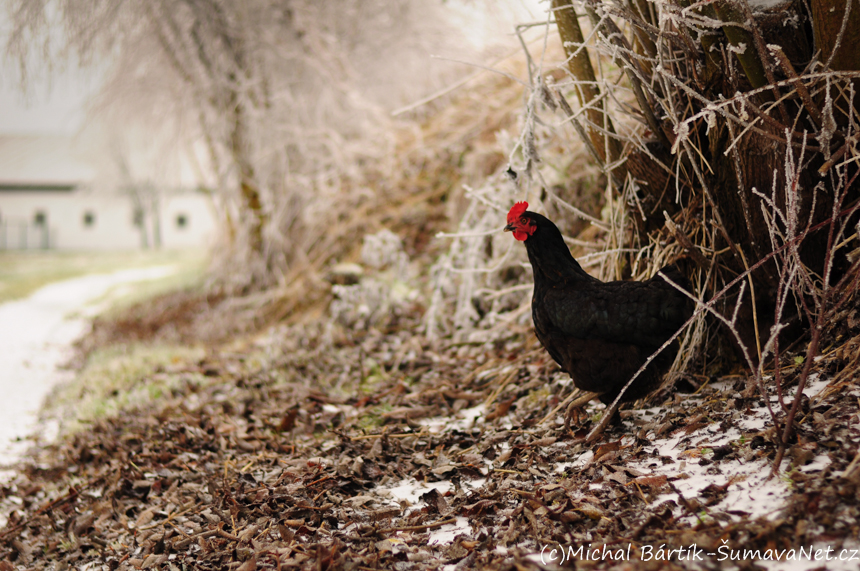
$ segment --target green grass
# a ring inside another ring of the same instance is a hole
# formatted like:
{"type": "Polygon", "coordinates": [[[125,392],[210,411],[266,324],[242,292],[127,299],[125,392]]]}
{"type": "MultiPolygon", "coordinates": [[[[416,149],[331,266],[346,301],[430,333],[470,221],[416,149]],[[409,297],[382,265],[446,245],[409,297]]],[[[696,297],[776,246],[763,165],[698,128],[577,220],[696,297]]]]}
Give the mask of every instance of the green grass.
{"type": "Polygon", "coordinates": [[[182,269],[171,277],[143,284],[135,288],[135,295],[138,299],[160,293],[166,290],[190,285],[200,278],[205,268],[206,256],[202,251],[159,251],[91,252],[27,251],[0,251],[0,303],[27,297],[41,287],[50,283],[93,273],[108,273],[120,270],[171,264],[177,264],[182,269]]]}
{"type": "Polygon", "coordinates": [[[165,262],[172,265],[178,265],[178,269],[175,273],[162,278],[137,282],[112,289],[98,302],[105,302],[108,308],[100,313],[104,316],[110,317],[133,305],[172,291],[191,289],[202,285],[208,262],[207,258],[200,253],[194,254],[188,253],[165,262]]]}
{"type": "Polygon", "coordinates": [[[202,374],[185,372],[184,364],[196,362],[205,355],[205,349],[199,348],[158,345],[153,346],[135,345],[131,346],[113,346],[96,350],[89,356],[83,369],[79,371],[74,380],[55,389],[49,397],[45,407],[48,414],[60,420],[61,433],[73,433],[100,419],[130,412],[171,394],[171,390],[184,382],[202,383],[209,382],[202,374]]]}

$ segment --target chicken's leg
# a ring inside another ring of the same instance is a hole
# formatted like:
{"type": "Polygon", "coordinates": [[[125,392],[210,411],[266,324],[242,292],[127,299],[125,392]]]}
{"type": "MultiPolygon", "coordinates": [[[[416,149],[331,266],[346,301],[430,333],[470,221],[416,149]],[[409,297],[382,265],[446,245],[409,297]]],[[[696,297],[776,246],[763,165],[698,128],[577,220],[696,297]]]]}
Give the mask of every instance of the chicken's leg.
{"type": "Polygon", "coordinates": [[[575,440],[572,444],[591,443],[597,440],[603,433],[616,414],[621,404],[620,399],[616,399],[616,401],[608,405],[603,416],[596,426],[583,438],[575,440]]]}
{"type": "Polygon", "coordinates": [[[578,408],[583,406],[595,398],[596,398],[600,395],[594,392],[587,392],[570,403],[565,413],[565,431],[570,431],[570,422],[574,411],[578,408]]]}
{"type": "MultiPolygon", "coordinates": [[[[620,405],[620,400],[618,400],[608,405],[603,416],[596,426],[590,431],[586,437],[574,440],[574,444],[587,443],[593,442],[599,438],[616,414],[620,405]]],[[[599,397],[598,393],[589,392],[576,399],[569,405],[565,415],[565,430],[570,432],[570,420],[576,408],[583,406],[593,399],[599,397]]]]}

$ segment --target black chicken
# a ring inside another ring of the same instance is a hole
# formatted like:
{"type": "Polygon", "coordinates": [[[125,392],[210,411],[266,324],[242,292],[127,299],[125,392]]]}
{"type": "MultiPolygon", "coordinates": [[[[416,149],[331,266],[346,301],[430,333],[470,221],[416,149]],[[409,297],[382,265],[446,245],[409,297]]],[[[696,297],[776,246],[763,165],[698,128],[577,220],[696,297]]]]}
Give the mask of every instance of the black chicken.
{"type": "MultiPolygon", "coordinates": [[[[524,242],[534,275],[532,313],[536,336],[555,361],[571,376],[576,387],[594,394],[574,402],[582,405],[595,396],[608,405],[613,402],[630,379],[642,366],[692,315],[693,305],[690,299],[658,275],[644,282],[628,281],[602,282],[586,273],[572,255],[557,227],[546,217],[527,210],[527,202],[518,202],[508,211],[506,231],[512,231],[515,239],[524,242]]],[[[624,392],[620,401],[631,401],[642,397],[657,388],[675,359],[680,344],[675,340],[655,357],[624,392]]],[[[690,292],[690,284],[674,264],[659,271],[672,281],[690,292]]],[[[607,422],[615,412],[614,408],[604,418],[607,422]]]]}

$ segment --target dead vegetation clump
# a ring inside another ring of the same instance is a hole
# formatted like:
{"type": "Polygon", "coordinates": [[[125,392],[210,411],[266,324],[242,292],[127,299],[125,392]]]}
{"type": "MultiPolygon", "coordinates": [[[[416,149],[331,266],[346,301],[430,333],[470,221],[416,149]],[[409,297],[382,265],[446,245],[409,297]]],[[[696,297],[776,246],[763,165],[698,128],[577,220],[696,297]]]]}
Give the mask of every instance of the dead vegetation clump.
{"type": "MultiPolygon", "coordinates": [[[[748,393],[777,394],[781,389],[780,368],[799,350],[806,365],[799,382],[803,386],[820,351],[820,331],[855,293],[859,268],[854,251],[860,202],[855,138],[858,131],[855,89],[860,65],[846,35],[858,16],[853,10],[827,10],[818,2],[629,3],[555,0],[546,24],[533,23],[519,30],[544,28],[546,42],[524,46],[528,63],[528,96],[521,135],[512,142],[508,169],[469,192],[470,201],[446,256],[437,263],[436,292],[428,311],[427,332],[467,340],[489,339],[515,321],[527,323],[530,280],[522,249],[496,232],[513,200],[527,199],[533,209],[546,212],[568,233],[574,220],[587,221],[593,229],[588,241],[569,237],[575,256],[600,279],[648,278],[668,262],[678,262],[694,284],[699,310],[684,331],[676,369],[703,376],[745,371],[749,376],[748,393]],[[606,186],[600,211],[579,201],[569,180],[578,155],[593,158],[606,186]],[[548,47],[557,36],[563,41],[563,55],[548,47]]],[[[771,419],[783,435],[782,452],[788,446],[799,400],[776,414],[771,419]]]]}
{"type": "MultiPolygon", "coordinates": [[[[463,204],[462,184],[481,180],[506,162],[497,142],[498,133],[515,130],[523,89],[510,79],[487,74],[470,81],[470,89],[440,98],[439,109],[395,129],[395,151],[388,157],[366,159],[358,173],[338,179],[341,192],[320,221],[329,224],[300,260],[278,278],[278,284],[265,290],[240,293],[221,282],[219,269],[204,288],[168,294],[132,307],[121,318],[95,319],[92,334],[82,341],[81,348],[84,355],[104,344],[120,342],[148,342],[217,343],[282,322],[305,322],[328,317],[333,288],[345,278],[339,274],[345,264],[362,264],[363,237],[385,230],[397,235],[416,276],[412,287],[425,287],[424,274],[444,245],[435,238],[438,232],[448,230],[463,204]],[[339,211],[332,221],[329,217],[333,207],[339,211]]],[[[521,66],[514,58],[507,58],[499,64],[513,73],[521,66]]]]}

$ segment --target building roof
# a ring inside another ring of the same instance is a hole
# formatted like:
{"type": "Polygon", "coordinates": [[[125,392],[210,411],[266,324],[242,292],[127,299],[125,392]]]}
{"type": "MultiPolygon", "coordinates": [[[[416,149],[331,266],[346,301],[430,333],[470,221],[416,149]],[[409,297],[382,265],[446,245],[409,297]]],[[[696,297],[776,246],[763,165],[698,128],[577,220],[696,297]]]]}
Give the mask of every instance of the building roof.
{"type": "Polygon", "coordinates": [[[13,187],[32,188],[71,187],[90,181],[95,177],[95,170],[78,151],[73,137],[58,135],[0,135],[0,189],[13,187]]]}

